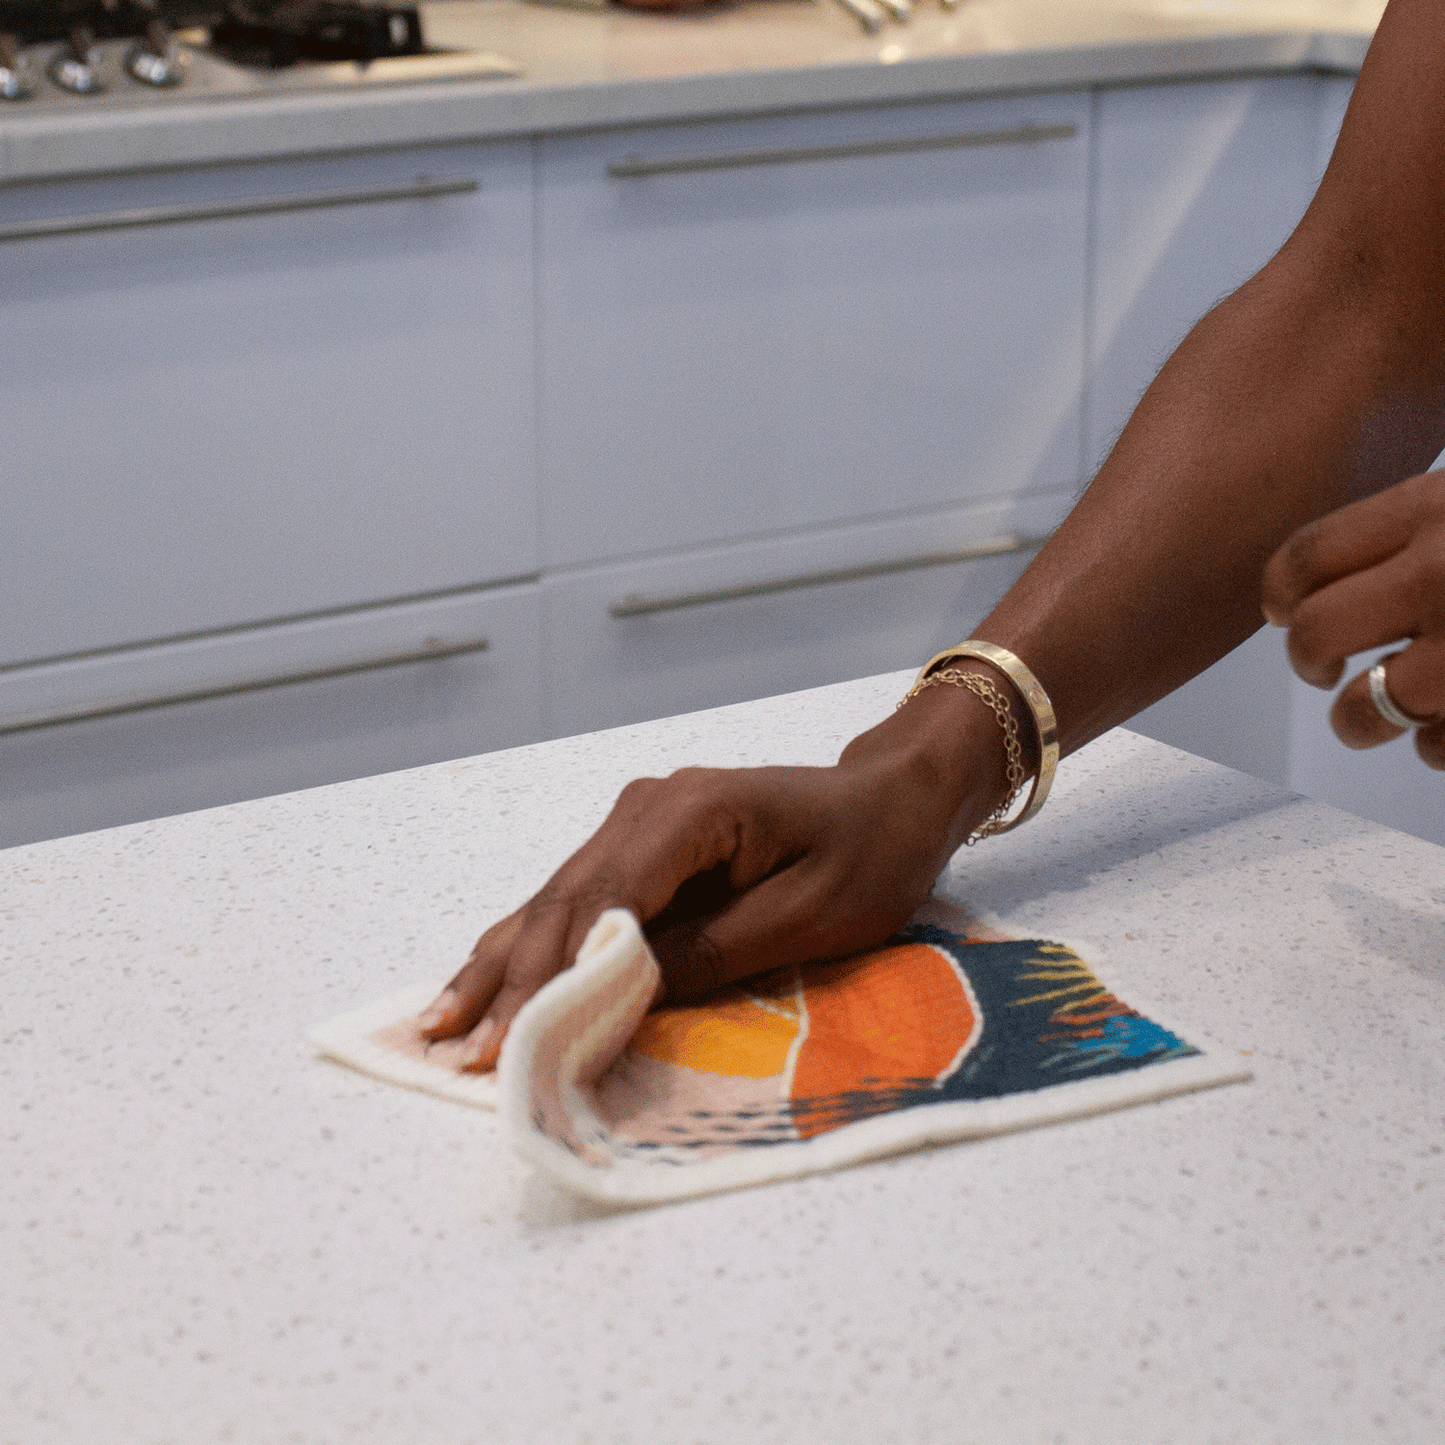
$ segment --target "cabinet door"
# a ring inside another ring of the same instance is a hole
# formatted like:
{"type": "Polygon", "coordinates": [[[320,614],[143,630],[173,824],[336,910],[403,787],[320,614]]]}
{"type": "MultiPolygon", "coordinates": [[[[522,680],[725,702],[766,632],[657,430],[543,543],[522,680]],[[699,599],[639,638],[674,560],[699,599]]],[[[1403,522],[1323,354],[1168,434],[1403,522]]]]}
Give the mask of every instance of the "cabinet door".
{"type": "Polygon", "coordinates": [[[457,598],[371,609],[88,659],[0,672],[0,847],[430,763],[539,739],[540,597],[533,584],[489,589],[457,598]],[[16,726],[48,706],[51,716],[72,718],[46,726],[16,726]],[[126,709],[83,716],[85,697],[98,708],[126,709]]]}
{"type": "Polygon", "coordinates": [[[1313,76],[1283,76],[1223,82],[1182,83],[1102,92],[1098,98],[1094,273],[1091,306],[1090,380],[1086,427],[1089,461],[1097,467],[1158,369],[1197,320],[1268,262],[1303,214],[1316,186],[1323,82],[1313,76]]]}
{"type": "Polygon", "coordinates": [[[965,637],[1013,581],[1067,506],[1065,495],[993,503],[951,512],[840,528],[796,538],[694,551],[643,561],[552,574],[543,581],[551,664],[545,672],[546,728],[555,737],[920,665],[936,651],[965,637]]]}
{"type": "Polygon", "coordinates": [[[645,129],[546,139],[539,147],[540,439],[545,563],[562,566],[958,503],[967,498],[1074,487],[1079,473],[1088,98],[1052,95],[645,129]]]}
{"type": "MultiPolygon", "coordinates": [[[[1168,354],[1204,313],[1266,263],[1304,213],[1317,179],[1323,85],[1319,78],[1304,76],[1158,86],[1102,93],[1098,99],[1095,255],[1086,436],[1091,463],[1097,466],[1168,354]]],[[[1277,638],[1264,633],[1129,724],[1138,731],[1276,782],[1287,782],[1290,675],[1277,638]]]]}
{"type": "Polygon", "coordinates": [[[530,148],[520,142],[0,187],[0,314],[9,358],[0,372],[4,486],[0,548],[0,663],[57,656],[535,573],[537,564],[532,440],[530,148]]]}

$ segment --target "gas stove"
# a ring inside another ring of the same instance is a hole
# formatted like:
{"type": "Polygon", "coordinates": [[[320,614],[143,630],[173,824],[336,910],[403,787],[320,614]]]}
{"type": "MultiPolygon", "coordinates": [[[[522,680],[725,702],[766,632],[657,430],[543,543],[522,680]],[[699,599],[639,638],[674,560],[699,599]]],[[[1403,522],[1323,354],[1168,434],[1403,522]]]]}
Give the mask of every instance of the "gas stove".
{"type": "Polygon", "coordinates": [[[379,0],[153,0],[0,0],[0,118],[14,107],[152,102],[183,94],[191,98],[270,94],[358,85],[386,85],[427,80],[497,78],[520,74],[517,65],[488,51],[434,48],[426,41],[425,5],[384,3],[379,0]]]}

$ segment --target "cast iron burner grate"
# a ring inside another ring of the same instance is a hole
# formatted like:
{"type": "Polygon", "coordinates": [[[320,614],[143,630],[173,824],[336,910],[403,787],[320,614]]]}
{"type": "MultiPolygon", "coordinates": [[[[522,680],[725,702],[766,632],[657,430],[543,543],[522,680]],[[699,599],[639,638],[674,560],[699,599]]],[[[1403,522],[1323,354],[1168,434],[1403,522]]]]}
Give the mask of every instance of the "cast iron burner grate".
{"type": "Polygon", "coordinates": [[[225,16],[210,25],[210,49],[239,65],[279,69],[303,62],[368,61],[397,56],[426,54],[417,6],[367,5],[339,0],[298,0],[274,5],[232,3],[225,8],[225,16]]]}
{"type": "Polygon", "coordinates": [[[417,4],[374,4],[353,0],[193,0],[0,0],[0,33],[18,45],[67,42],[80,60],[96,42],[150,36],[163,40],[174,30],[208,28],[212,50],[240,65],[276,69],[302,62],[369,61],[386,57],[427,55],[417,4]]]}

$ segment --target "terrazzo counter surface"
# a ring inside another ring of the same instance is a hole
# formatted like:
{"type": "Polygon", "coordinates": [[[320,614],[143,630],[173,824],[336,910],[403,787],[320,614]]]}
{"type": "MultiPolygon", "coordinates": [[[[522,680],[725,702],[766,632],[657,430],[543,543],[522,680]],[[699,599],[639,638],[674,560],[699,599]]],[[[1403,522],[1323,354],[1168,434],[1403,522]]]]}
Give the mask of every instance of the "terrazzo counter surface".
{"type": "Polygon", "coordinates": [[[311,1056],[306,1026],[409,983],[449,975],[482,927],[521,901],[592,828],[627,777],[690,763],[822,762],[891,704],[908,680],[901,674],[0,853],[1,1250],[6,1301],[0,1328],[4,1445],[254,1442],[729,1442],[1440,1441],[1445,1412],[1445,851],[1119,731],[1064,763],[1049,808],[1020,832],[959,854],[943,890],[996,913],[1011,932],[1066,941],[1170,1025],[1195,1026],[1251,1056],[1254,1082],[1041,1130],[649,1211],[602,1213],[542,1184],[507,1147],[492,1116],[373,1082],[311,1056]]]}
{"type": "Polygon", "coordinates": [[[0,182],[25,179],[784,111],[1273,71],[1356,71],[1383,7],[1381,0],[962,0],[953,10],[921,0],[910,22],[869,35],[831,0],[753,0],[681,15],[581,11],[505,0],[434,0],[425,7],[428,37],[435,45],[496,51],[522,66],[521,79],[430,82],[300,93],[202,97],[184,88],[137,106],[117,94],[8,107],[0,114],[0,182]]]}

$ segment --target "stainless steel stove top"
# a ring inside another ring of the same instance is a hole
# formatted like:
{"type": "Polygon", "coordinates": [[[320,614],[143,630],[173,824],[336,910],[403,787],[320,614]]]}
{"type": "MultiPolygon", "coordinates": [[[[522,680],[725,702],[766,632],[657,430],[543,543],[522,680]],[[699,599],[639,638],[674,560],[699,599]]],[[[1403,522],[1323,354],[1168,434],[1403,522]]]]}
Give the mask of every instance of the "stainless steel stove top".
{"type": "Polygon", "coordinates": [[[426,5],[384,5],[356,0],[313,5],[310,0],[230,0],[210,7],[173,0],[0,0],[0,119],[37,110],[126,107],[200,100],[284,95],[336,89],[514,77],[521,73],[519,65],[496,53],[469,49],[432,49],[426,45],[426,5]],[[334,24],[329,39],[324,24],[352,11],[371,22],[382,20],[380,52],[371,58],[327,59],[327,51],[366,50],[334,24]],[[251,45],[215,44],[225,33],[217,24],[172,26],[172,19],[224,22],[238,15],[248,22],[244,34],[251,45]],[[266,21],[274,17],[282,31],[284,62],[266,65],[266,21]],[[317,42],[305,40],[309,11],[319,12],[317,42]],[[311,52],[292,57],[297,33],[311,52]]]}

